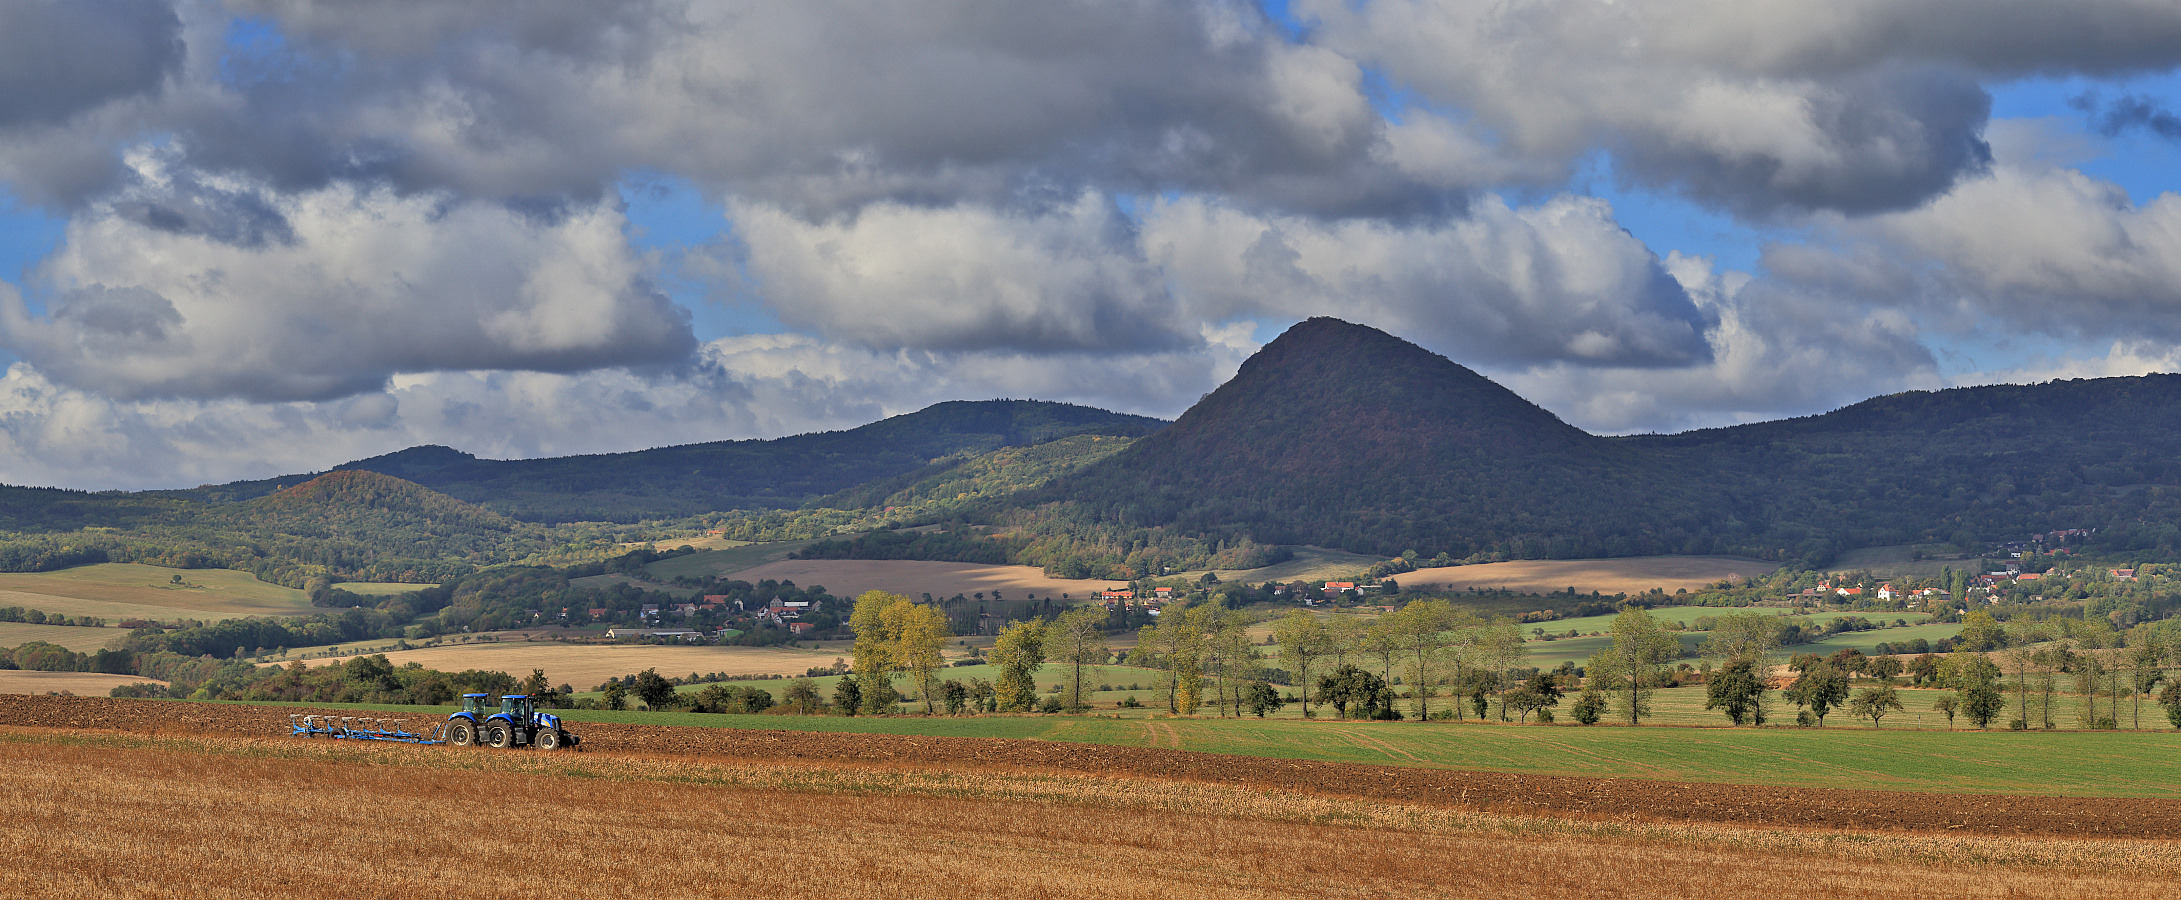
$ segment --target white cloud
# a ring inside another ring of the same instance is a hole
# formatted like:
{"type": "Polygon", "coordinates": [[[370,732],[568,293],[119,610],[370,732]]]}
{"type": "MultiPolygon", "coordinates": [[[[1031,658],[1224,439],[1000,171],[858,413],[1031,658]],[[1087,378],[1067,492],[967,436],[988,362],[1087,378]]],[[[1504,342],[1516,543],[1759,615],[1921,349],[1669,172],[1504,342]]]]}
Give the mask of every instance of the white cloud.
{"type": "Polygon", "coordinates": [[[1143,239],[1148,255],[1166,271],[1194,317],[1211,322],[1242,316],[1300,318],[1325,313],[1364,322],[1474,363],[1531,363],[1562,359],[1578,365],[1683,365],[1706,359],[1708,319],[1642,244],[1613,222],[1609,205],[1594,199],[1563,196],[1535,206],[1512,209],[1494,197],[1479,201],[1463,219],[1405,224],[1355,220],[1328,223],[1301,216],[1261,216],[1195,197],[1158,204],[1146,217],[1143,239]]]}
{"type": "Polygon", "coordinates": [[[1193,344],[1198,336],[1183,327],[1156,271],[1138,254],[1132,225],[1104,199],[1086,194],[1070,204],[1039,214],[961,205],[937,209],[880,204],[826,222],[810,223],[769,205],[739,204],[731,211],[737,232],[748,250],[748,268],[775,313],[790,326],[877,348],[911,347],[938,350],[1013,348],[1028,353],[1082,351],[1123,353],[1193,344]]]}
{"type": "Polygon", "coordinates": [[[612,365],[675,363],[695,347],[685,314],[647,285],[645,264],[626,246],[619,212],[603,206],[566,209],[550,219],[432,194],[403,196],[341,184],[299,194],[274,195],[249,182],[186,180],[148,153],[136,160],[137,187],[71,221],[63,248],[41,266],[38,278],[52,296],[46,316],[35,315],[20,298],[0,297],[0,333],[8,347],[61,383],[129,398],[156,396],[234,396],[263,400],[321,399],[377,389],[394,373],[486,368],[564,371],[612,365]]]}

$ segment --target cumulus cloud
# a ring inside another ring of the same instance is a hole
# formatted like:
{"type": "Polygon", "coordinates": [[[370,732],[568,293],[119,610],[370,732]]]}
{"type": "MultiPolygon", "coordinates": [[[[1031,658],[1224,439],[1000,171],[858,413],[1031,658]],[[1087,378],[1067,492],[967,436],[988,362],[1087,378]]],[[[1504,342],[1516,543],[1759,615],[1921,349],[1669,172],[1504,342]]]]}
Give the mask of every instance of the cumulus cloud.
{"type": "Polygon", "coordinates": [[[1947,386],[1920,327],[1900,310],[1850,302],[1827,292],[1752,277],[1749,273],[1716,270],[1711,259],[1671,254],[1663,265],[1716,325],[1708,334],[1712,356],[1700,364],[1672,367],[1580,366],[1561,360],[1523,367],[1488,366],[1488,374],[1579,427],[1599,433],[1666,432],[1733,424],[1833,409],[1883,392],[1947,386]]]}
{"type": "Polygon", "coordinates": [[[2181,196],[2169,193],[2137,205],[2120,186],[2068,169],[2003,165],[1914,211],[1838,223],[1816,242],[1774,247],[1764,257],[1767,269],[1783,281],[1824,289],[1839,295],[1918,312],[1935,326],[1963,333],[1986,327],[2070,339],[2146,338],[2181,343],[2181,196]]]}
{"type": "Polygon", "coordinates": [[[878,348],[981,349],[1008,347],[1031,353],[1076,351],[1129,352],[1194,345],[1199,337],[1180,322],[1158,272],[1137,251],[1135,229],[1110,202],[1087,194],[1068,206],[1037,214],[965,205],[931,209],[883,203],[827,222],[808,223],[775,207],[741,203],[732,212],[757,288],[787,325],[878,348]]]}
{"type": "Polygon", "coordinates": [[[337,185],[298,195],[268,195],[247,182],[210,184],[171,178],[156,156],[138,159],[136,188],[69,223],[64,247],[38,270],[49,296],[43,316],[12,291],[0,299],[0,341],[58,382],[123,398],[232,396],[258,400],[325,399],[378,389],[395,373],[461,369],[573,370],[627,364],[676,365],[696,347],[686,314],[647,284],[644,264],[626,245],[619,212],[604,206],[570,209],[550,218],[529,217],[498,205],[337,185]]]}
{"type": "Polygon", "coordinates": [[[673,172],[710,188],[823,216],[870,203],[1070,197],[1093,185],[1121,191],[1213,190],[1340,214],[1442,206],[1437,192],[1381,159],[1384,123],[1365,96],[1362,68],[1341,53],[1285,42],[1252,2],[1232,1],[1024,4],[995,0],[848,0],[578,3],[332,3],[250,0],[228,5],[272,25],[277,37],[241,53],[220,32],[199,32],[197,54],[223,59],[220,70],[203,72],[193,102],[170,104],[161,122],[185,139],[193,163],[212,169],[251,169],[290,189],[346,178],[380,179],[406,190],[450,189],[477,197],[594,197],[633,167],[673,172]]]}
{"type": "Polygon", "coordinates": [[[762,335],[716,340],[698,349],[698,363],[672,372],[615,367],[576,373],[461,371],[396,375],[382,391],[331,401],[256,402],[239,399],[168,399],[128,401],[58,383],[23,362],[0,374],[0,482],[87,488],[169,488],[321,470],[340,463],[427,443],[445,444],[489,458],[524,458],[624,451],[729,438],[768,437],[849,428],[949,399],[1032,396],[1167,417],[1229,376],[1255,347],[1245,326],[1206,330],[1201,350],[1130,355],[883,352],[795,335],[762,335]]]}
{"type": "Polygon", "coordinates": [[[1609,205],[1595,199],[1565,196],[1518,210],[1492,198],[1481,201],[1462,219],[1419,223],[1327,222],[1300,216],[1262,216],[1193,197],[1160,204],[1147,215],[1143,238],[1148,254],[1165,270],[1195,316],[1211,322],[1246,316],[1301,318],[1322,312],[1357,319],[1478,364],[1565,361],[1579,365],[1686,365],[1708,359],[1710,320],[1644,245],[1614,223],[1609,205]]]}
{"type": "Polygon", "coordinates": [[[2110,73],[2165,69],[2181,61],[2181,7],[2124,0],[2071,4],[1862,1],[1816,4],[1777,0],[1686,0],[1619,4],[1569,0],[1484,4],[1415,0],[1306,0],[1295,7],[1317,23],[1316,39],[1415,88],[1428,102],[1462,108],[1521,152],[1573,161],[1602,148],[1612,154],[1616,173],[1637,183],[1677,189],[1707,204],[1748,214],[1803,210],[1873,211],[1913,207],[1986,165],[1989,153],[1980,136],[1990,104],[1977,79],[2068,71],[2110,73]]]}

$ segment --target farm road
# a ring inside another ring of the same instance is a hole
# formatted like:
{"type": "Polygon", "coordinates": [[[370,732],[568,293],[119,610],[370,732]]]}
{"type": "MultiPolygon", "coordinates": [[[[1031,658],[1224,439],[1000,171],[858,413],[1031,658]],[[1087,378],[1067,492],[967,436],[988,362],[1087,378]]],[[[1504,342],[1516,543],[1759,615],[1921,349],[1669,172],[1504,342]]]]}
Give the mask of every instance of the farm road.
{"type": "MultiPolygon", "coordinates": [[[[689,755],[771,762],[805,761],[922,768],[1052,772],[1110,777],[1190,781],[1516,814],[1863,831],[1907,830],[1967,834],[2063,837],[2181,838],[2181,800],[1915,793],[1603,779],[1316,762],[1057,742],[584,723],[577,726],[587,751],[655,755],[689,755]]],[[[0,694],[0,726],[137,733],[284,734],[290,708],[0,694]]],[[[495,752],[481,749],[431,748],[431,752],[495,752]]]]}

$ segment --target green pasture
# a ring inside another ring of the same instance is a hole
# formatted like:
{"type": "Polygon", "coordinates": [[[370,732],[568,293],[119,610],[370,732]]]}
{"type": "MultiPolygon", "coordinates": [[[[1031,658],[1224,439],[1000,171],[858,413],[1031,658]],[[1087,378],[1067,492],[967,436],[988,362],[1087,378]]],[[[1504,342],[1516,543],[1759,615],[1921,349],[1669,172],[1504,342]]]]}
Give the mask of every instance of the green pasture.
{"type": "MultiPolygon", "coordinates": [[[[560,713],[580,735],[585,722],[1081,742],[1114,746],[1161,747],[1280,760],[1307,760],[1561,775],[1922,792],[2165,797],[2181,796],[2173,761],[2181,736],[2167,730],[2136,732],[2023,732],[1857,727],[1799,728],[1654,727],[1361,722],[1244,719],[1033,715],[958,717],[855,717],[665,713],[568,710],[560,713]]],[[[445,715],[449,707],[398,707],[328,704],[280,704],[325,709],[356,708],[433,718],[445,715]]],[[[1907,796],[1903,803],[1947,803],[1947,798],[1907,796]]],[[[610,750],[602,740],[585,746],[610,750]]]]}
{"type": "Polygon", "coordinates": [[[138,564],[106,563],[49,572],[0,574],[0,606],[15,606],[68,615],[101,617],[111,622],[126,618],[165,620],[196,619],[208,622],[250,616],[292,616],[316,612],[302,591],[260,581],[248,573],[222,569],[177,569],[138,564]]]}
{"type": "Polygon", "coordinates": [[[33,642],[45,642],[77,652],[87,652],[118,647],[129,634],[127,630],[111,627],[86,627],[43,625],[0,622],[0,648],[12,648],[33,642]]]}
{"type": "Polygon", "coordinates": [[[1827,655],[1850,647],[1869,654],[1879,643],[1888,642],[1897,644],[1920,638],[1933,642],[1958,635],[1962,627],[1959,623],[1914,624],[1900,629],[1891,627],[1861,632],[1844,632],[1810,644],[1784,649],[1796,653],[1818,653],[1827,655]]]}
{"type": "Polygon", "coordinates": [[[364,596],[394,596],[438,587],[438,584],[343,582],[333,586],[343,591],[364,596]]]}
{"type": "MultiPolygon", "coordinates": [[[[1548,641],[1532,638],[1524,643],[1524,665],[1547,669],[1556,667],[1566,661],[1579,666],[1585,665],[1591,656],[1612,645],[1613,639],[1611,633],[1595,635],[1586,633],[1578,638],[1558,638],[1548,641]]],[[[1709,633],[1703,632],[1671,632],[1685,652],[1696,653],[1709,633]]]]}
{"type": "MultiPolygon", "coordinates": [[[[728,576],[741,571],[784,559],[791,553],[817,542],[808,540],[747,544],[722,549],[702,550],[692,554],[654,562],[646,565],[645,570],[654,579],[665,581],[684,576],[699,578],[710,576],[728,576]]],[[[662,545],[666,550],[679,545],[670,541],[662,545]]]]}

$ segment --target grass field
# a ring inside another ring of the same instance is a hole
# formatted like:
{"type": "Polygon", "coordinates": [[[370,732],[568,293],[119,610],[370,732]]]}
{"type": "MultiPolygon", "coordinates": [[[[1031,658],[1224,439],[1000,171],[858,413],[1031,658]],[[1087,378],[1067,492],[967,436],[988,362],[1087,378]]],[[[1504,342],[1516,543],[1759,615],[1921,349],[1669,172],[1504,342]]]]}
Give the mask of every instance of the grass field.
{"type": "Polygon", "coordinates": [[[343,582],[336,585],[340,590],[364,596],[391,596],[438,587],[437,584],[343,582]]]}
{"type": "MultiPolygon", "coordinates": [[[[1361,573],[1381,562],[1384,558],[1310,546],[1289,547],[1295,556],[1290,560],[1270,566],[1244,570],[1214,570],[1222,581],[1238,581],[1252,583],[1332,580],[1361,573]]],[[[1194,580],[1202,576],[1202,570],[1178,574],[1194,580]]]]}
{"type": "Polygon", "coordinates": [[[690,599],[699,593],[697,590],[634,578],[623,574],[614,573],[572,578],[568,582],[573,586],[583,588],[606,588],[618,585],[629,585],[645,591],[658,591],[683,599],[690,599]]]}
{"type": "Polygon", "coordinates": [[[1851,550],[1841,553],[1829,567],[1833,571],[1868,571],[1880,578],[1937,577],[1950,567],[1955,571],[1972,571],[1979,565],[1975,559],[1957,559],[1952,547],[1928,546],[1924,548],[1929,555],[1947,557],[1915,559],[1916,545],[1895,545],[1851,550]]]}
{"type": "Polygon", "coordinates": [[[13,732],[0,735],[0,895],[73,900],[102,896],[379,898],[455,892],[483,898],[539,896],[1097,898],[1101,900],[1305,897],[1896,897],[1910,889],[1922,896],[2149,898],[2169,896],[2181,856],[2171,841],[2088,841],[1592,821],[1489,813],[1126,777],[853,766],[818,766],[577,754],[483,754],[401,746],[13,732]],[[825,852],[823,870],[769,859],[722,863],[721,834],[761,834],[768,845],[825,852]],[[555,848],[546,878],[479,878],[516,860],[537,861],[540,847],[555,848]],[[450,809],[486,809],[507,827],[486,827],[450,809]]]}
{"type": "Polygon", "coordinates": [[[662,549],[672,549],[686,543],[698,548],[698,553],[655,562],[646,566],[646,571],[658,580],[669,581],[677,577],[731,576],[753,582],[758,579],[745,578],[737,573],[768,563],[785,559],[788,554],[813,544],[816,540],[758,543],[720,542],[716,545],[702,544],[695,541],[669,541],[659,545],[662,549]]]}
{"type": "MultiPolygon", "coordinates": [[[[2173,778],[2173,757],[2181,748],[2181,734],[2165,728],[2135,732],[1959,730],[1850,726],[1843,712],[1829,728],[1646,727],[1459,723],[1372,723],[1288,718],[1271,720],[1157,716],[1051,715],[841,717],[567,710],[559,712],[579,734],[583,722],[1054,741],[1209,752],[1253,757],[1554,775],[1921,792],[2132,797],[2181,797],[2181,783],[2173,778]]],[[[447,708],[282,703],[442,716],[447,708]]],[[[1928,699],[1909,699],[1909,708],[1928,707],[1928,699]]],[[[1723,718],[1707,713],[1706,725],[1722,725],[1723,718]]],[[[1700,690],[1680,689],[1668,693],[1701,696],[1700,690]]]]}
{"type": "Polygon", "coordinates": [[[136,564],[108,563],[50,572],[0,574],[0,606],[18,606],[73,616],[97,616],[112,621],[124,618],[162,619],[191,618],[212,621],[249,616],[288,616],[314,612],[304,592],[259,581],[251,574],[221,569],[184,570],[136,564]]]}
{"type": "Polygon", "coordinates": [[[1534,560],[1420,569],[1396,577],[1404,588],[1414,585],[1437,585],[1458,590],[1473,588],[1499,588],[1528,593],[1549,593],[1574,588],[1581,592],[1622,593],[1635,594],[1659,588],[1670,593],[1683,587],[1693,590],[1733,575],[1754,578],[1778,570],[1776,563],[1735,557],[1663,556],[1580,560],[1534,560]]]}
{"type": "Polygon", "coordinates": [[[128,636],[129,631],[115,627],[94,628],[90,627],[40,625],[0,622],[0,648],[13,648],[35,641],[41,641],[79,652],[88,652],[116,647],[128,636]]]}

